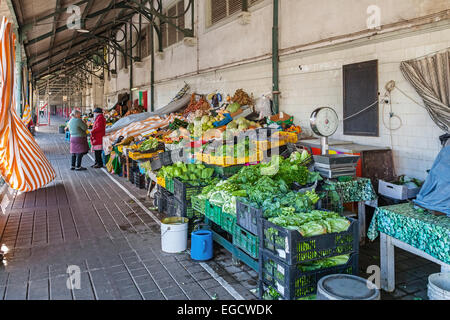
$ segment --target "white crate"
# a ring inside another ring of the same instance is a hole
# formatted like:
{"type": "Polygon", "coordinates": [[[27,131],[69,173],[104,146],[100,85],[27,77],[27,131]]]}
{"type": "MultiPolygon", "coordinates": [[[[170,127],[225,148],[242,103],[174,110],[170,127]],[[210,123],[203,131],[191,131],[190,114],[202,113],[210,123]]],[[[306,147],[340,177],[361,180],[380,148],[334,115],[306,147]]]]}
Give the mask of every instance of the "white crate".
{"type": "Polygon", "coordinates": [[[397,185],[380,179],[379,182],[378,193],[385,196],[393,199],[402,200],[410,199],[416,197],[420,190],[420,186],[419,188],[408,188],[407,186],[403,185],[397,185]]]}

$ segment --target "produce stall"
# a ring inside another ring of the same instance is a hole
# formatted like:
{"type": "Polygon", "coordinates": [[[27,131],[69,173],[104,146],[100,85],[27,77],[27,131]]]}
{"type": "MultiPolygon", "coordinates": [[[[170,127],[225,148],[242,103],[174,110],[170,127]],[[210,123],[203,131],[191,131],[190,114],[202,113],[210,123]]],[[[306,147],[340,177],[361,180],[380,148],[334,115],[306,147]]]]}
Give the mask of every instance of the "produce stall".
{"type": "Polygon", "coordinates": [[[371,182],[368,178],[344,177],[337,179],[324,178],[315,170],[313,155],[301,145],[299,139],[302,129],[294,124],[294,117],[283,113],[261,118],[253,100],[244,90],[240,89],[232,96],[223,97],[217,93],[206,95],[192,94],[186,108],[179,112],[134,123],[116,132],[103,141],[111,150],[108,168],[111,172],[121,173],[140,188],[151,190],[155,206],[160,213],[169,217],[187,217],[189,221],[189,230],[193,230],[200,222],[205,223],[212,232],[214,241],[230,252],[233,258],[246,264],[259,273],[259,291],[261,299],[308,299],[315,294],[318,280],[323,276],[333,273],[357,274],[361,222],[344,215],[344,204],[348,202],[363,203],[377,199],[371,182]]]}

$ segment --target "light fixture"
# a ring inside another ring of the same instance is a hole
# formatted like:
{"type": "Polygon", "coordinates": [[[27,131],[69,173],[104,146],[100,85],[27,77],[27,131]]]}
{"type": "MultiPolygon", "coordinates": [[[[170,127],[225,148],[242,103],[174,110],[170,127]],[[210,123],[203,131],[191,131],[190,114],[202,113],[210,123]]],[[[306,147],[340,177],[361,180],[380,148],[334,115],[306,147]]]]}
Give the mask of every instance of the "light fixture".
{"type": "Polygon", "coordinates": [[[131,91],[137,91],[139,89],[135,87],[136,88],[132,88],[131,91]]]}
{"type": "Polygon", "coordinates": [[[82,28],[78,29],[74,29],[78,32],[83,33],[89,33],[90,31],[86,29],[80,29],[82,28]]]}

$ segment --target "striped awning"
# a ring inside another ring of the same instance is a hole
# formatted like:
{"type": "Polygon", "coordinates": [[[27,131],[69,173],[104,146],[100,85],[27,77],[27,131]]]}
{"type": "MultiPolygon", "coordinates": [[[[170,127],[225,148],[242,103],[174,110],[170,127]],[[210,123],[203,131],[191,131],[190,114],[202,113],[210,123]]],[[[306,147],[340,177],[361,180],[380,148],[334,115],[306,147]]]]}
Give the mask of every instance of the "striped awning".
{"type": "Polygon", "coordinates": [[[113,132],[103,137],[103,149],[106,155],[111,152],[113,143],[122,135],[125,139],[129,137],[136,137],[140,135],[145,135],[150,133],[154,130],[164,127],[170,124],[175,118],[172,114],[164,118],[158,116],[147,118],[146,120],[135,122],[130,124],[126,127],[119,130],[113,132]]]}
{"type": "Polygon", "coordinates": [[[11,188],[23,192],[33,191],[42,187],[54,180],[56,174],[50,163],[41,150],[15,110],[15,89],[14,85],[15,81],[14,73],[15,51],[15,36],[12,30],[12,26],[3,16],[0,31],[0,56],[1,60],[0,67],[0,91],[1,102],[0,109],[0,172],[2,176],[11,188]]]}

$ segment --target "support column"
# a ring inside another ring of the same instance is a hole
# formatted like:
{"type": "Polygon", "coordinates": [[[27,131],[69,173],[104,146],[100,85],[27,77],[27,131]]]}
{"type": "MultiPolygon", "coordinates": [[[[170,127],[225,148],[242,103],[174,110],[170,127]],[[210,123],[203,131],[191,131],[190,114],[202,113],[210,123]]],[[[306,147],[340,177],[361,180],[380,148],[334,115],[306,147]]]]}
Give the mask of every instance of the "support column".
{"type": "Polygon", "coordinates": [[[273,67],[272,65],[273,79],[273,102],[274,112],[277,113],[279,112],[279,93],[280,95],[279,88],[279,28],[278,24],[279,18],[279,0],[273,0],[273,19],[272,42],[272,61],[273,67]]]}

